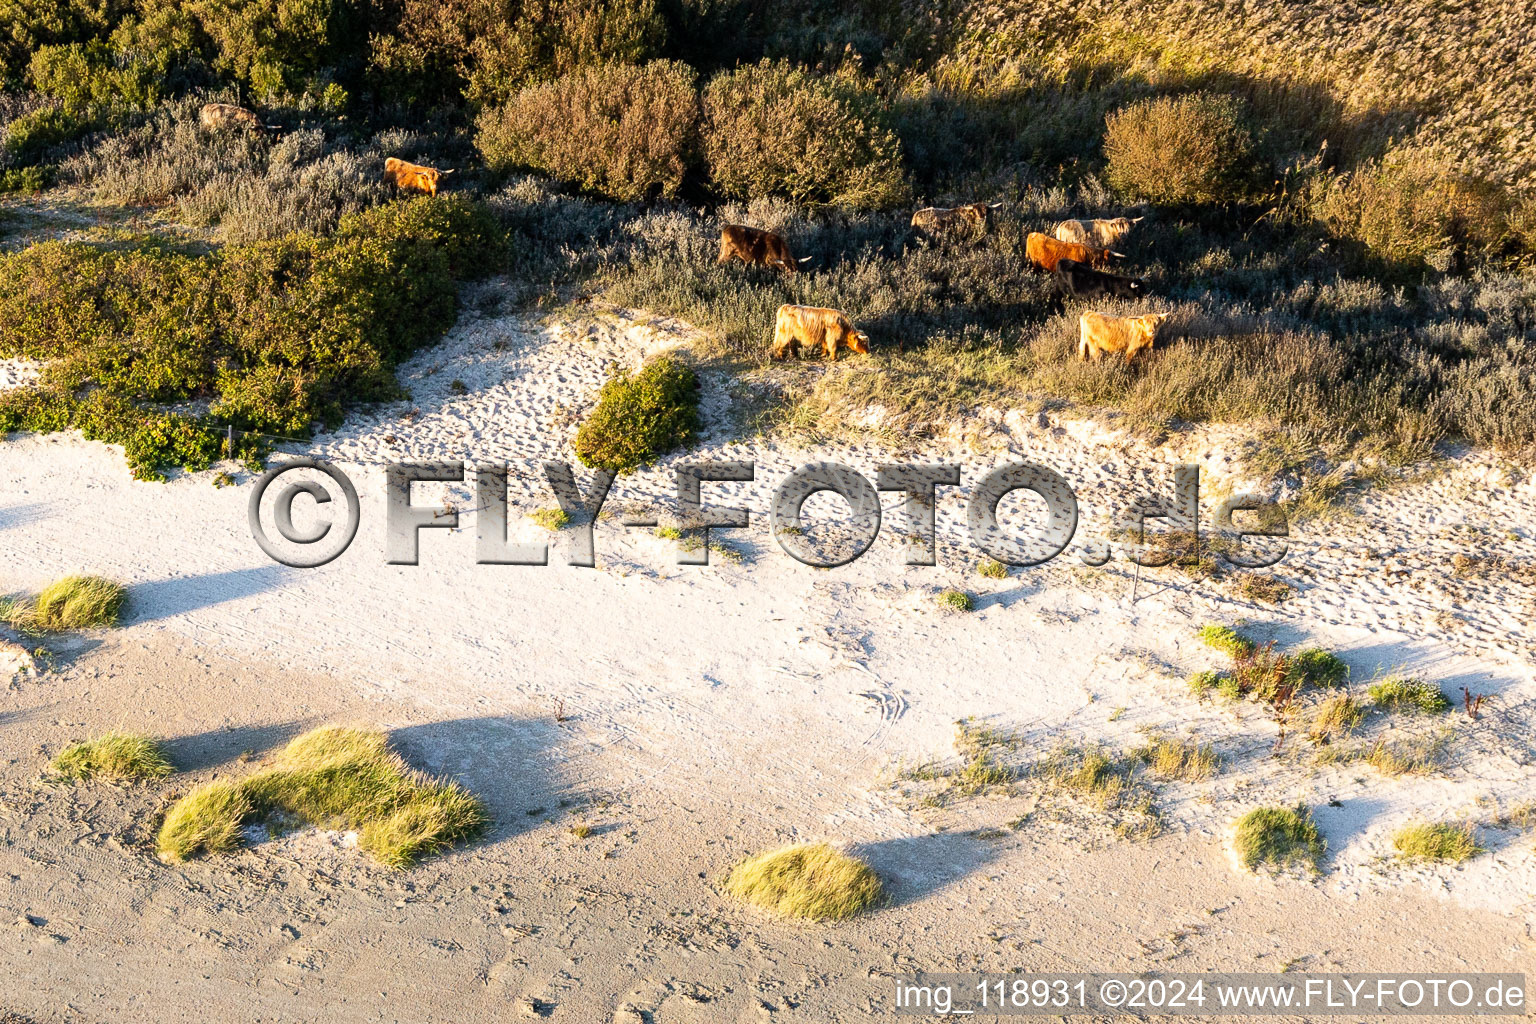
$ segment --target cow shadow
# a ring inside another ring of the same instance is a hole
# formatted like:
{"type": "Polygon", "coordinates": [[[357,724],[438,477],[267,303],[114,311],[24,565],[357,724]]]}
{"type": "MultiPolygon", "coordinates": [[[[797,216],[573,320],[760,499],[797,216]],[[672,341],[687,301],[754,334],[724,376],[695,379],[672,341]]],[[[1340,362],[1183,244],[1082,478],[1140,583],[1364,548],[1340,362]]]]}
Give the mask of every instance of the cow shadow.
{"type": "Polygon", "coordinates": [[[943,832],[883,840],[855,845],[850,852],[868,863],[884,883],[889,907],[899,907],[909,905],[944,890],[995,860],[997,853],[995,848],[971,834],[943,832]]]}

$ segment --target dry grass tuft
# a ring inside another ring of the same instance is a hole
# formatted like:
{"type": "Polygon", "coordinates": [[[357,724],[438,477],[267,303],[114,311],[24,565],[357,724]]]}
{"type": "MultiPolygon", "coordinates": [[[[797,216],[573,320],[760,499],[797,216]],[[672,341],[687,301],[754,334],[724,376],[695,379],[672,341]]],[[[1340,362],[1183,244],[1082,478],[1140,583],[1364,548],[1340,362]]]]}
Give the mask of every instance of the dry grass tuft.
{"type": "Polygon", "coordinates": [[[1209,778],[1216,773],[1220,765],[1220,759],[1212,745],[1195,743],[1172,737],[1154,736],[1148,745],[1135,751],[1133,756],[1147,764],[1153,773],[1163,778],[1194,782],[1209,778]]]}
{"type": "Polygon", "coordinates": [[[144,736],[113,731],[91,740],[73,744],[52,760],[52,769],[64,778],[82,780],[100,777],[120,781],[164,778],[173,772],[174,768],[157,742],[144,736]]]}
{"type": "Polygon", "coordinates": [[[241,826],[249,820],[294,818],[319,827],[356,830],[360,847],[386,866],[402,868],[481,832],[487,821],[481,802],[456,784],[413,771],[389,748],[384,733],[355,728],[323,727],[296,738],[279,754],[272,767],[237,783],[219,781],[200,786],[171,809],[158,836],[157,849],[165,859],[179,861],[202,852],[220,852],[238,845],[241,826]]]}
{"type": "Polygon", "coordinates": [[[865,862],[838,851],[826,843],[792,845],[754,856],[736,865],[725,880],[725,889],[733,895],[778,915],[815,920],[840,920],[848,918],[871,906],[882,897],[883,889],[877,876],[865,862]]]}
{"type": "Polygon", "coordinates": [[[1389,776],[1430,774],[1444,767],[1449,747],[1449,734],[1441,733],[1435,735],[1415,736],[1397,740],[1380,737],[1365,751],[1364,760],[1383,774],[1389,776]]]}
{"type": "Polygon", "coordinates": [[[1308,734],[1315,741],[1329,741],[1350,735],[1363,722],[1365,711],[1350,695],[1341,693],[1329,698],[1319,705],[1314,715],[1308,734]]]}

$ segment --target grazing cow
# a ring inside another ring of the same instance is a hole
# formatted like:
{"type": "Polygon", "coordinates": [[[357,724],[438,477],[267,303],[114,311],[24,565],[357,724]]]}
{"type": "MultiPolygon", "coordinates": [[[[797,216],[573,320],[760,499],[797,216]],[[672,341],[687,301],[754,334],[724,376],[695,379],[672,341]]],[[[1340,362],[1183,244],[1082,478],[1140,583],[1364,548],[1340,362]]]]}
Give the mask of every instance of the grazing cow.
{"type": "Polygon", "coordinates": [[[796,262],[784,237],[774,232],[742,225],[727,224],[721,228],[720,245],[717,262],[725,263],[736,257],[750,265],[776,266],[786,273],[794,274],[797,270],[797,263],[809,262],[810,256],[796,262]]]}
{"type": "Polygon", "coordinates": [[[1157,330],[1169,313],[1148,314],[1130,317],[1121,317],[1087,310],[1080,317],[1079,359],[1097,361],[1102,353],[1115,353],[1123,351],[1128,364],[1139,350],[1152,348],[1157,330]]]}
{"type": "Polygon", "coordinates": [[[1103,248],[1097,248],[1075,243],[1064,242],[1038,232],[1032,232],[1026,238],[1026,256],[1034,266],[1047,273],[1054,273],[1060,261],[1066,259],[1098,268],[1106,267],[1111,257],[1124,258],[1122,254],[1103,248]]]}
{"type": "Polygon", "coordinates": [[[1134,299],[1148,294],[1145,280],[1102,272],[1070,259],[1060,259],[1055,274],[1060,291],[1080,299],[1096,298],[1100,297],[1134,299]]]}
{"type": "Polygon", "coordinates": [[[860,354],[869,352],[867,335],[855,329],[848,317],[838,310],[800,305],[784,304],[777,311],[775,333],[770,353],[773,359],[781,359],[793,353],[798,355],[800,344],[823,348],[828,359],[835,360],[839,345],[860,354]]]}
{"type": "Polygon", "coordinates": [[[436,196],[441,178],[453,173],[453,170],[440,170],[407,162],[391,156],[385,160],[384,181],[402,191],[419,191],[432,196],[436,196]]]}
{"type": "Polygon", "coordinates": [[[263,135],[268,127],[276,127],[265,125],[256,113],[246,108],[232,104],[211,102],[202,105],[199,111],[199,124],[204,130],[212,132],[233,128],[249,129],[263,135]]]}
{"type": "Polygon", "coordinates": [[[1063,220],[1056,225],[1053,232],[1054,237],[1061,241],[1097,247],[1108,248],[1120,242],[1143,217],[1131,218],[1121,217],[1110,219],[1063,220]]]}
{"type": "Polygon", "coordinates": [[[911,226],[930,236],[971,232],[978,235],[986,233],[990,210],[1000,208],[1002,203],[989,204],[977,202],[952,208],[931,207],[918,210],[912,215],[911,226]]]}

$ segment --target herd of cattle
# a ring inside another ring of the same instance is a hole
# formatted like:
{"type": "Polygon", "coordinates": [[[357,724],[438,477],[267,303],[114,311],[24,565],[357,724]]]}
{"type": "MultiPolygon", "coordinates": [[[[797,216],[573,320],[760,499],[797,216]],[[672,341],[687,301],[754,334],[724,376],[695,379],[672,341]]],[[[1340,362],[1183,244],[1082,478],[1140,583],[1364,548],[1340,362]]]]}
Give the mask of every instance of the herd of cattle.
{"type": "MultiPolygon", "coordinates": [[[[1033,231],[1026,237],[1026,258],[1037,271],[1053,275],[1060,294],[1080,299],[1103,298],[1137,299],[1148,293],[1144,280],[1108,272],[1112,260],[1126,257],[1113,249],[1143,217],[1109,219],[1066,220],[1056,224],[1052,236],[1033,231]]],[[[836,309],[786,304],[778,309],[770,355],[777,360],[798,352],[801,345],[822,349],[828,359],[835,360],[839,346],[859,354],[868,351],[868,336],[855,329],[847,315],[836,309]]],[[[1127,363],[1142,349],[1150,349],[1167,313],[1125,317],[1088,310],[1080,316],[1079,359],[1096,361],[1104,354],[1124,353],[1127,363]]],[[[726,263],[736,259],[793,274],[809,257],[796,260],[785,237],[777,233],[744,225],[728,224],[721,229],[718,263],[726,263]]],[[[911,226],[929,237],[937,238],[962,232],[985,233],[992,211],[1002,204],[974,203],[952,208],[927,207],[912,214],[911,226]]]]}
{"type": "MultiPolygon", "coordinates": [[[[1135,299],[1147,294],[1144,280],[1108,272],[1112,260],[1126,257],[1110,247],[1119,244],[1143,217],[1065,221],[1056,224],[1052,236],[1033,231],[1026,237],[1026,258],[1037,271],[1053,275],[1060,294],[1080,299],[1105,298],[1135,299]]],[[[868,336],[855,328],[849,316],[835,309],[787,304],[779,306],[770,353],[777,360],[797,353],[802,345],[820,349],[833,361],[840,346],[856,353],[868,353],[868,336]]],[[[1127,363],[1140,351],[1151,348],[1166,313],[1124,317],[1088,310],[1080,316],[1079,359],[1097,360],[1103,353],[1124,353],[1127,363]]],[[[736,259],[794,274],[809,257],[797,260],[782,234],[744,225],[728,224],[721,228],[718,262],[724,264],[736,259]]],[[[978,202],[951,208],[929,207],[914,212],[910,226],[934,240],[963,233],[982,234],[988,230],[991,211],[1003,205],[978,202]]],[[[384,163],[383,181],[401,191],[418,191],[435,197],[442,178],[452,173],[390,157],[384,163]]],[[[199,124],[208,132],[239,129],[262,133],[277,126],[265,124],[255,112],[233,104],[206,103],[199,110],[199,124]]]]}

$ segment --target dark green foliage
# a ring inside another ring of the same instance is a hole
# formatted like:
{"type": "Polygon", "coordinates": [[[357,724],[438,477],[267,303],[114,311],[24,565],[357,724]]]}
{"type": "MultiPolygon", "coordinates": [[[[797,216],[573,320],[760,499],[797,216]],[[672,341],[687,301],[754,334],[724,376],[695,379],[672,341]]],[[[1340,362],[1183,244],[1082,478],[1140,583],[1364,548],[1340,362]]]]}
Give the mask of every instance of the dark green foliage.
{"type": "Polygon", "coordinates": [[[219,422],[279,436],[303,435],[316,421],[337,422],[346,403],[394,397],[393,366],[417,348],[433,341],[454,322],[457,279],[494,270],[505,245],[499,230],[482,209],[462,200],[422,198],[384,206],[344,219],[331,240],[300,235],[196,256],[156,246],[100,247],[78,243],[46,243],[4,259],[0,285],[0,353],[38,358],[46,364],[37,387],[8,392],[0,401],[0,430],[52,430],[73,426],[96,438],[123,445],[135,475],[154,478],[167,466],[203,469],[220,453],[219,422]],[[158,411],[159,406],[202,398],[212,401],[207,419],[158,411]]]}
{"type": "Polygon", "coordinates": [[[0,171],[0,193],[33,193],[43,191],[52,184],[56,171],[55,167],[42,165],[29,166],[0,171]]]}
{"type": "Polygon", "coordinates": [[[98,119],[90,112],[70,112],[60,107],[43,107],[20,116],[9,123],[0,139],[0,149],[10,164],[21,167],[37,164],[51,156],[55,156],[100,126],[98,119]]]}
{"type": "Polygon", "coordinates": [[[694,440],[699,428],[698,403],[699,380],[693,370],[681,362],[662,355],[634,372],[619,371],[604,384],[592,415],[579,427],[574,444],[578,457],[586,466],[626,473],[655,462],[661,456],[694,440]]]}
{"type": "Polygon", "coordinates": [[[1298,690],[1304,686],[1329,688],[1341,685],[1348,677],[1348,667],[1336,656],[1330,652],[1317,648],[1307,648],[1287,659],[1286,681],[1295,685],[1298,690]]]}

